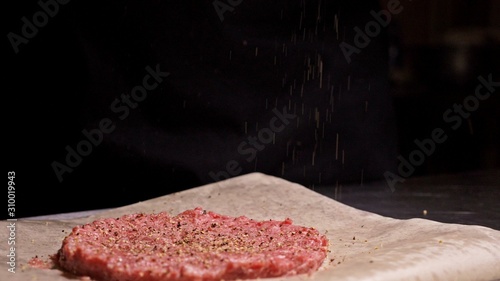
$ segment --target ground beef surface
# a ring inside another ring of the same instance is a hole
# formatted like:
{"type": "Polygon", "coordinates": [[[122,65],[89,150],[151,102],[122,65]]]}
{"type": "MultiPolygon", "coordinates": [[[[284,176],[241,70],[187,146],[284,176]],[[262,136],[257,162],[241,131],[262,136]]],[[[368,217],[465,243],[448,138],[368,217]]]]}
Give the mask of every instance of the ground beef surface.
{"type": "Polygon", "coordinates": [[[153,214],[133,214],[115,218],[101,219],[85,225],[74,227],[71,233],[65,238],[57,255],[57,262],[60,267],[78,275],[90,276],[95,279],[111,281],[162,280],[228,280],[288,276],[305,273],[312,273],[320,267],[327,254],[328,242],[326,237],[313,228],[294,225],[290,219],[282,221],[258,221],[245,217],[231,217],[196,208],[172,216],[165,212],[153,214]]]}

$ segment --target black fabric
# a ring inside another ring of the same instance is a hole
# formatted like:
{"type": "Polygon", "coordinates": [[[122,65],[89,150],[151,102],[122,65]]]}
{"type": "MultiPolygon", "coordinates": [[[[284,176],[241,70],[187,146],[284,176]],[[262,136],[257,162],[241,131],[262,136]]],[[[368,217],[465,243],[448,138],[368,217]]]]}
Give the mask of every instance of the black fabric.
{"type": "MultiPolygon", "coordinates": [[[[383,172],[394,168],[397,147],[391,100],[387,88],[387,42],[384,28],[348,63],[340,47],[342,41],[353,45],[354,27],[364,28],[373,18],[369,11],[380,11],[377,1],[73,1],[60,6],[57,14],[26,44],[20,44],[18,54],[9,54],[8,141],[8,169],[16,171],[18,186],[18,206],[22,215],[44,214],[120,206],[231,177],[256,171],[285,178],[307,186],[344,184],[383,178],[383,172]],[[158,70],[163,76],[147,81],[158,85],[144,94],[133,109],[123,101],[121,95],[131,95],[134,87],[143,85],[143,78],[158,70]],[[92,142],[82,130],[93,137],[96,144],[86,156],[67,158],[69,149],[88,152],[82,141],[92,142]],[[96,131],[103,121],[115,129],[100,136],[96,131]],[[229,4],[230,10],[219,13],[213,4],[229,4]]],[[[23,15],[29,19],[40,8],[34,3],[11,9],[8,30],[20,34],[23,15]]]]}

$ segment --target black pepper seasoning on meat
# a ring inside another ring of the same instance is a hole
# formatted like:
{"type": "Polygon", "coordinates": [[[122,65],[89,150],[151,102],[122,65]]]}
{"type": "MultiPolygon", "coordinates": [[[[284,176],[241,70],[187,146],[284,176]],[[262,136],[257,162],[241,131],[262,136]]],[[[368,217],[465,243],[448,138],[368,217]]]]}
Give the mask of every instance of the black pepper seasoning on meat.
{"type": "MultiPolygon", "coordinates": [[[[196,207],[171,218],[167,213],[132,215],[125,215],[118,219],[103,219],[91,224],[75,228],[72,234],[66,237],[60,250],[59,265],[72,271],[76,268],[85,268],[83,274],[99,279],[118,279],[116,274],[127,274],[125,278],[131,280],[149,277],[151,281],[165,280],[181,274],[183,266],[187,265],[197,272],[220,272],[212,279],[227,279],[243,272],[256,272],[260,275],[236,276],[243,279],[282,276],[288,272],[309,273],[317,270],[326,256],[329,241],[315,229],[294,225],[291,220],[279,221],[257,221],[244,217],[231,217],[213,213],[196,207]],[[282,263],[271,262],[274,255],[285,255],[282,263]],[[314,261],[304,268],[303,263],[305,259],[314,261]],[[87,241],[95,239],[95,243],[86,244],[87,241]],[[73,249],[78,249],[80,254],[76,255],[73,249]],[[82,232],[83,238],[76,238],[82,232]],[[245,257],[243,264],[240,257],[245,257]],[[240,270],[236,273],[230,270],[240,270]],[[261,269],[255,271],[256,266],[261,269]]],[[[201,275],[191,280],[203,279],[201,275]]]]}

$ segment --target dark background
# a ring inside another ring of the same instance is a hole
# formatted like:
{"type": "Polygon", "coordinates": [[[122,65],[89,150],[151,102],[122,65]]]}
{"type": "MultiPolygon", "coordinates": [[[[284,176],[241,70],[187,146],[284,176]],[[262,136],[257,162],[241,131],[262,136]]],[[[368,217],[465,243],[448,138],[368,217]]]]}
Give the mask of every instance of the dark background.
{"type": "MultiPolygon", "coordinates": [[[[243,1],[220,20],[211,1],[72,1],[59,7],[59,11],[28,43],[19,45],[19,53],[15,55],[6,35],[6,140],[7,170],[16,172],[16,216],[21,217],[122,206],[215,181],[210,172],[222,174],[228,162],[234,161],[242,168],[236,175],[257,171],[291,180],[312,188],[321,185],[354,185],[383,179],[386,171],[397,173],[398,155],[405,157],[416,148],[413,140],[428,138],[433,128],[450,126],[443,122],[442,113],[474,92],[478,76],[493,73],[493,81],[498,81],[499,65],[498,4],[494,1],[401,1],[403,11],[348,63],[338,45],[343,41],[353,45],[354,27],[362,28],[373,19],[369,13],[387,7],[385,2],[371,1],[243,1]],[[65,164],[66,145],[75,148],[84,138],[81,131],[95,129],[103,118],[110,118],[116,127],[88,156],[59,182],[51,166],[54,161],[65,164]],[[146,66],[157,66],[171,74],[122,120],[109,108],[113,101],[142,83],[146,66]],[[269,125],[275,106],[281,113],[284,106],[300,120],[295,119],[250,161],[237,150],[239,145],[269,125]],[[323,82],[320,87],[318,73],[322,62],[323,82]]],[[[496,92],[455,131],[447,131],[449,138],[411,174],[417,176],[499,168],[498,97],[496,92]]],[[[19,2],[6,10],[6,31],[20,34],[23,15],[30,19],[40,8],[36,2],[19,2]]]]}
{"type": "Polygon", "coordinates": [[[419,174],[455,173],[496,168],[500,164],[499,107],[498,91],[494,92],[488,100],[480,103],[478,109],[470,114],[456,130],[450,129],[451,123],[443,123],[443,113],[455,104],[462,105],[467,96],[473,95],[478,83],[478,76],[486,77],[491,74],[495,82],[500,72],[500,20],[497,16],[500,10],[498,1],[445,1],[412,1],[403,12],[396,16],[391,28],[398,56],[393,60],[390,76],[392,96],[396,106],[400,148],[403,155],[407,155],[415,146],[413,140],[427,138],[435,127],[442,127],[450,137],[418,170],[419,174]]]}

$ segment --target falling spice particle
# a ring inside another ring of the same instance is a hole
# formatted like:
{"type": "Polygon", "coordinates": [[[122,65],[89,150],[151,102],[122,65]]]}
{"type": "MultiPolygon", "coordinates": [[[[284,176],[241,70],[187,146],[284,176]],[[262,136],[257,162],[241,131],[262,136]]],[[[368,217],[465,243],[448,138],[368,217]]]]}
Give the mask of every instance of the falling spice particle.
{"type": "Polygon", "coordinates": [[[467,121],[469,131],[470,135],[473,135],[474,133],[473,126],[472,122],[470,118],[468,118],[467,121]]]}
{"type": "Polygon", "coordinates": [[[361,174],[360,185],[363,186],[364,173],[364,169],[361,169],[361,174]]]}
{"type": "Polygon", "coordinates": [[[338,16],[339,15],[335,14],[334,21],[334,26],[336,34],[336,38],[338,41],[339,37],[338,26],[339,26],[338,21],[338,16]]]}
{"type": "Polygon", "coordinates": [[[337,132],[336,136],[336,140],[335,153],[335,160],[338,160],[338,156],[339,142],[339,135],[337,132]]]}
{"type": "Polygon", "coordinates": [[[323,80],[323,63],[321,60],[319,63],[319,86],[320,90],[322,88],[323,80]]]}

